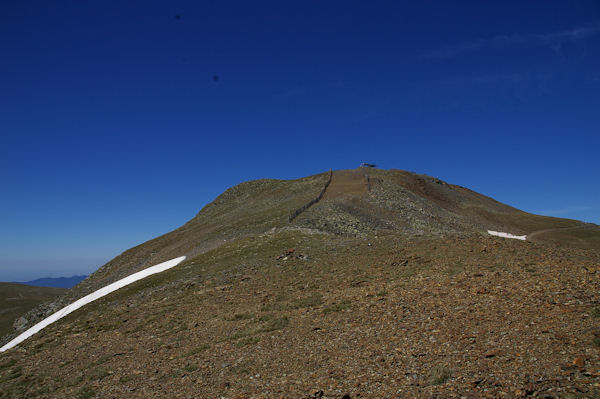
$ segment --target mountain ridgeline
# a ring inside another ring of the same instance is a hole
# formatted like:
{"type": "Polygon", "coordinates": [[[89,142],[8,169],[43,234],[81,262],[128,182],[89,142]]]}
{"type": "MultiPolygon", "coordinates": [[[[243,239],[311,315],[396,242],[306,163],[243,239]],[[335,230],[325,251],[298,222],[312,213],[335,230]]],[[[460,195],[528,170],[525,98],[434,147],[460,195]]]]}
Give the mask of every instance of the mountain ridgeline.
{"type": "Polygon", "coordinates": [[[600,282],[591,276],[600,273],[600,229],[598,225],[527,213],[468,189],[428,176],[405,171],[364,168],[327,172],[295,180],[258,179],[229,188],[180,228],[125,251],[55,300],[42,304],[19,320],[18,330],[4,337],[2,344],[29,326],[79,298],[135,272],[179,256],[187,256],[180,265],[120,289],[72,313],[6,352],[0,360],[0,397],[268,397],[341,398],[346,391],[352,397],[391,397],[401,390],[408,397],[437,397],[451,391],[463,397],[502,396],[501,391],[521,398],[521,393],[588,392],[589,378],[600,378],[584,366],[599,364],[600,354],[588,349],[600,334],[600,282]],[[526,242],[489,236],[488,230],[528,236],[526,242]],[[45,387],[39,392],[32,380],[45,387]],[[574,369],[573,373],[553,372],[574,369]]]}
{"type": "Polygon", "coordinates": [[[54,278],[50,277],[40,278],[33,280],[25,282],[17,282],[20,284],[41,287],[71,288],[83,280],[88,276],[85,275],[76,275],[69,277],[62,277],[54,278]]]}
{"type": "Polygon", "coordinates": [[[224,244],[242,238],[247,238],[283,229],[308,229],[341,236],[364,237],[375,234],[389,234],[409,236],[443,236],[448,234],[481,233],[492,230],[531,235],[539,242],[560,243],[587,248],[600,248],[600,228],[596,225],[574,220],[536,215],[524,212],[461,186],[447,183],[434,177],[401,170],[385,170],[361,167],[357,169],[327,172],[295,180],[260,179],[243,183],[230,188],[206,206],[193,218],[178,229],[129,249],[109,262],[72,289],[59,300],[32,311],[27,317],[30,321],[22,329],[74,300],[126,276],[152,265],[183,255],[190,259],[224,244]]]}
{"type": "Polygon", "coordinates": [[[307,228],[340,235],[362,236],[378,232],[414,235],[439,235],[449,233],[485,232],[489,230],[505,231],[515,234],[536,234],[536,240],[552,242],[562,241],[585,247],[600,247],[600,234],[597,226],[574,220],[529,214],[463,187],[446,183],[436,178],[405,171],[360,168],[333,172],[330,185],[330,172],[290,181],[267,179],[253,180],[230,188],[206,206],[192,219],[176,230],[137,246],[116,257],[84,281],[82,289],[97,288],[151,265],[182,255],[189,259],[230,241],[265,233],[274,229],[291,228],[307,228]],[[320,197],[324,198],[305,210],[290,223],[289,214],[320,197]],[[563,231],[568,233],[555,240],[555,235],[563,231]],[[325,187],[324,195],[319,195],[325,187]]]}

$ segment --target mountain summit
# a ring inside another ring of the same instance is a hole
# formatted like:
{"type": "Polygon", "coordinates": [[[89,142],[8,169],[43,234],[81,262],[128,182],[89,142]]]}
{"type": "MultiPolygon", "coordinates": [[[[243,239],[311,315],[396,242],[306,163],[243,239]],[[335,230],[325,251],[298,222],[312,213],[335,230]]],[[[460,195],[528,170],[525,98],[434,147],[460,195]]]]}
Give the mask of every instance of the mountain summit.
{"type": "Polygon", "coordinates": [[[182,265],[130,285],[76,311],[0,356],[0,393],[7,397],[286,397],[316,398],[366,397],[503,396],[593,394],[593,383],[599,384],[600,283],[595,277],[600,270],[600,228],[593,224],[526,213],[468,189],[412,172],[363,167],[353,170],[332,171],[291,181],[265,179],[246,182],[227,190],[182,227],[133,248],[116,257],[57,300],[26,315],[30,325],[80,297],[145,268],[179,256],[187,256],[182,265]],[[523,242],[489,235],[489,230],[527,238],[523,242]]]}

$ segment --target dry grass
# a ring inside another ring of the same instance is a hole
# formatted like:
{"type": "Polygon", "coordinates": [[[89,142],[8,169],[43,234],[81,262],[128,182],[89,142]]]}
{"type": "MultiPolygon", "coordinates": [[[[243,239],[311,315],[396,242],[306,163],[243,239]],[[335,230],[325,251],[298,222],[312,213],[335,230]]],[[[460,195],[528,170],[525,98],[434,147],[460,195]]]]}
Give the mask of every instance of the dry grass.
{"type": "MultiPolygon", "coordinates": [[[[203,234],[221,239],[218,245],[200,250],[179,266],[121,289],[60,320],[0,358],[0,397],[75,397],[86,394],[103,397],[143,397],[147,395],[179,397],[257,397],[261,395],[302,397],[322,389],[331,398],[348,391],[351,397],[442,397],[450,392],[459,397],[499,396],[501,391],[511,395],[531,383],[540,396],[562,389],[567,393],[599,381],[594,374],[566,373],[575,358],[586,352],[586,365],[599,365],[599,352],[590,346],[592,336],[580,334],[596,327],[600,311],[592,310],[592,317],[580,317],[599,303],[600,286],[595,276],[599,259],[597,252],[489,237],[468,231],[418,236],[391,229],[377,230],[376,218],[362,217],[379,205],[372,201],[366,209],[357,201],[337,208],[346,228],[356,221],[375,229],[351,234],[327,234],[284,223],[290,204],[319,186],[319,176],[297,184],[261,181],[230,190],[179,231],[134,249],[111,266],[129,268],[149,262],[148,251],[157,250],[162,257],[203,241],[203,234]],[[290,248],[308,256],[308,260],[279,257],[290,248]],[[49,391],[41,395],[33,386],[34,381],[49,391]],[[56,382],[42,385],[45,378],[56,382]]],[[[423,177],[421,192],[450,208],[463,196],[473,203],[500,217],[507,207],[423,177]],[[447,198],[439,197],[449,190],[457,191],[447,198]]],[[[373,194],[380,190],[387,176],[373,171],[373,194]]],[[[308,210],[304,223],[326,208],[308,210]]],[[[389,212],[400,226],[400,213],[389,212]]],[[[402,202],[391,197],[394,206],[402,202]]]]}
{"type": "Polygon", "coordinates": [[[448,366],[444,365],[438,365],[433,367],[429,375],[429,380],[430,384],[434,385],[438,385],[443,384],[449,380],[452,376],[453,372],[448,366]]]}
{"type": "Polygon", "coordinates": [[[64,288],[36,287],[13,283],[0,283],[0,337],[14,331],[13,324],[15,320],[40,304],[51,300],[57,297],[66,291],[64,288]]]}

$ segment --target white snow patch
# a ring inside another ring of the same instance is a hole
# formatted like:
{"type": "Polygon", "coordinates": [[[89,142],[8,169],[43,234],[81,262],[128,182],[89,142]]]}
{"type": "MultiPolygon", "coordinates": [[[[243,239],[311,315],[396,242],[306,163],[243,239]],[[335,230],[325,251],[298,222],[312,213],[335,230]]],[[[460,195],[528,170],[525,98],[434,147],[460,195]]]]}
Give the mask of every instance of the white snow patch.
{"type": "Polygon", "coordinates": [[[187,258],[182,256],[139,271],[104,287],[74,302],[58,311],[35,325],[18,336],[2,347],[0,349],[1,353],[15,346],[54,322],[85,305],[114,291],[153,274],[160,273],[177,265],[187,258]]]}
{"type": "Polygon", "coordinates": [[[517,236],[509,233],[493,231],[488,230],[488,234],[501,237],[515,239],[522,240],[526,240],[527,235],[517,236]]]}

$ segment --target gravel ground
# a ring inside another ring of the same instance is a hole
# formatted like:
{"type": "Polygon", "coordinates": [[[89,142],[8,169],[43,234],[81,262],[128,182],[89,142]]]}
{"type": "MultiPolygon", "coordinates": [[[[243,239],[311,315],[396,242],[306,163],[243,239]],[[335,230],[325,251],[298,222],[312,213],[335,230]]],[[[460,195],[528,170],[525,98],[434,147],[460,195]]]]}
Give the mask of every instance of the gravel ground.
{"type": "Polygon", "coordinates": [[[471,234],[419,239],[396,235],[362,238],[315,234],[290,229],[254,238],[184,264],[179,272],[103,301],[95,307],[65,320],[0,358],[1,397],[43,397],[304,398],[457,397],[558,397],[573,398],[596,397],[600,384],[600,265],[598,252],[555,247],[471,234]]]}

